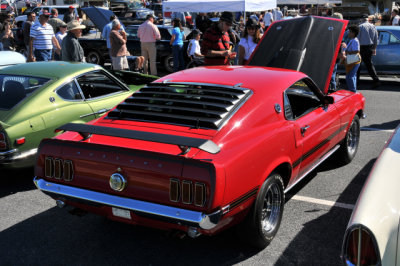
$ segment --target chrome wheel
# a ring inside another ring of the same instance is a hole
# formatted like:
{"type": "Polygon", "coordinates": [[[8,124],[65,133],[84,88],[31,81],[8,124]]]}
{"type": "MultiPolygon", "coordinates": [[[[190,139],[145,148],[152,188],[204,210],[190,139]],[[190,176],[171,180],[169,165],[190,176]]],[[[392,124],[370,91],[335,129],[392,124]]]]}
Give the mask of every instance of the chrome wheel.
{"type": "Polygon", "coordinates": [[[281,216],[282,195],[282,191],[277,183],[273,183],[268,188],[264,199],[262,212],[261,215],[261,222],[263,234],[268,234],[272,231],[274,231],[277,226],[281,216]]]}
{"type": "Polygon", "coordinates": [[[348,153],[351,154],[355,153],[356,150],[358,146],[359,140],[360,135],[359,137],[360,132],[358,126],[358,124],[353,122],[350,129],[349,129],[347,141],[347,145],[348,153]]]}

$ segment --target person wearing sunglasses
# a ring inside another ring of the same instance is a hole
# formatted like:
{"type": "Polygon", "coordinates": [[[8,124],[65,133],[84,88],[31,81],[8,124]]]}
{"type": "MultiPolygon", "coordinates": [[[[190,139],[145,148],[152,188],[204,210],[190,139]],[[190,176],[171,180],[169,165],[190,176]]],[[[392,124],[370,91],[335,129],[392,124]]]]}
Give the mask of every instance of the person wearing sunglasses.
{"type": "Polygon", "coordinates": [[[260,26],[257,21],[257,20],[253,18],[249,18],[249,19],[246,23],[244,34],[239,43],[239,60],[238,64],[241,65],[246,65],[251,55],[259,42],[261,38],[260,30],[260,26]]]}

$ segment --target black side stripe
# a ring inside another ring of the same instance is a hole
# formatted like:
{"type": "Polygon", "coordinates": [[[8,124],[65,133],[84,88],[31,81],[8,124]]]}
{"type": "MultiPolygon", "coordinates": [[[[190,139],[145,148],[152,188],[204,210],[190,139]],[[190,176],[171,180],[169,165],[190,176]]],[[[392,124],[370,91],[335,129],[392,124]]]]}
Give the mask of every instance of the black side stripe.
{"type": "Polygon", "coordinates": [[[294,162],[292,167],[294,168],[298,166],[299,166],[300,163],[305,160],[310,156],[321,148],[331,140],[342,131],[346,128],[348,123],[346,123],[346,124],[336,131],[326,139],[324,140],[320,143],[307,152],[302,155],[299,159],[294,162]]]}
{"type": "Polygon", "coordinates": [[[231,210],[237,207],[242,203],[246,201],[250,198],[257,194],[257,192],[259,188],[259,186],[256,187],[245,194],[236,199],[229,204],[229,210],[231,210]]]}

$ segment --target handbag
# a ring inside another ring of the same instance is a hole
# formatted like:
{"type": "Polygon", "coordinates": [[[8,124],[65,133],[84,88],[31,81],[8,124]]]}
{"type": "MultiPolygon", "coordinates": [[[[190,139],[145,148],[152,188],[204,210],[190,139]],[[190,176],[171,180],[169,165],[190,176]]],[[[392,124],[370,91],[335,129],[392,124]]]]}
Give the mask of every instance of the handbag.
{"type": "Polygon", "coordinates": [[[351,64],[359,62],[361,59],[359,54],[358,53],[356,54],[350,54],[346,56],[346,64],[351,64]]]}

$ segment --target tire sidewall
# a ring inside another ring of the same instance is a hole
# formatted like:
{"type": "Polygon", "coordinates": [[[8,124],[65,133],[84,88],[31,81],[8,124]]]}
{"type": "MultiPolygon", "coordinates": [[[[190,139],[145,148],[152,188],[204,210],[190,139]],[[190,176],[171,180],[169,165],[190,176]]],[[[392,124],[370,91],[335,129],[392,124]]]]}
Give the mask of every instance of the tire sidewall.
{"type": "Polygon", "coordinates": [[[96,64],[101,65],[102,65],[102,59],[100,55],[97,51],[91,51],[87,54],[86,59],[88,63],[96,64]],[[94,56],[97,58],[97,62],[92,62],[91,57],[93,57],[94,56]]]}
{"type": "Polygon", "coordinates": [[[253,217],[254,228],[256,228],[260,240],[259,246],[267,246],[272,240],[276,234],[280,226],[282,218],[284,206],[284,189],[283,191],[284,186],[282,178],[279,174],[274,173],[267,178],[260,189],[255,204],[254,208],[253,217]],[[275,227],[272,231],[264,233],[262,227],[262,214],[264,199],[268,190],[274,183],[278,184],[281,191],[281,199],[280,213],[275,227]]]}
{"type": "Polygon", "coordinates": [[[351,161],[352,161],[356,154],[358,149],[360,137],[360,123],[359,118],[356,114],[352,121],[345,138],[344,146],[346,153],[346,161],[350,162],[351,161]],[[350,132],[351,132],[353,126],[356,126],[357,128],[357,135],[358,133],[357,143],[355,148],[353,152],[351,152],[349,151],[348,142],[350,136],[350,132]]]}

